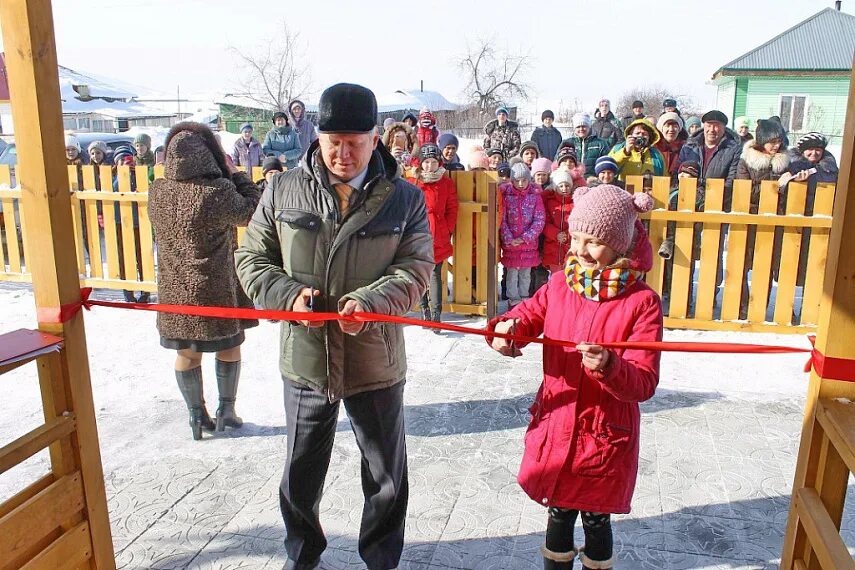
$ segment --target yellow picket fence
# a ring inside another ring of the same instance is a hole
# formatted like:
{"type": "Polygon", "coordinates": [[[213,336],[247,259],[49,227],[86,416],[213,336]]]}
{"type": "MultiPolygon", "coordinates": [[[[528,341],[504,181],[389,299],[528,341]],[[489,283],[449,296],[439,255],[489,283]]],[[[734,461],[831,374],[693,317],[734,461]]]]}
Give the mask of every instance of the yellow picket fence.
{"type": "MultiPolygon", "coordinates": [[[[834,185],[818,185],[813,202],[813,216],[804,216],[808,193],[805,183],[790,183],[786,194],[785,215],[777,215],[779,194],[776,182],[762,183],[758,214],[749,213],[751,181],[734,181],[732,211],[723,213],[724,180],[707,180],[703,211],[696,211],[697,188],[695,179],[681,180],[675,209],[669,209],[670,180],[655,177],[651,192],[657,209],[642,216],[648,226],[655,260],[646,280],[667,300],[666,328],[779,332],[805,332],[815,330],[822,287],[835,189],[834,185]],[[748,250],[753,250],[753,265],[741,320],[740,307],[748,250]],[[655,254],[668,234],[673,232],[674,254],[669,261],[655,254]],[[801,240],[804,229],[811,229],[809,240],[801,240]]],[[[115,175],[118,191],[113,191],[114,172],[108,167],[87,167],[69,167],[78,266],[82,285],[100,288],[156,292],[155,246],[146,208],[150,169],[119,167],[115,175]]],[[[497,178],[494,172],[453,172],[460,206],[453,242],[455,254],[446,265],[445,278],[452,292],[445,309],[459,314],[496,314],[498,258],[497,178]]],[[[0,167],[0,198],[3,219],[0,225],[0,280],[29,282],[26,258],[39,252],[30,252],[21,236],[26,222],[19,214],[20,188],[12,188],[9,167],[0,167]]],[[[629,191],[642,191],[642,178],[633,176],[627,181],[629,191]]],[[[152,169],[155,179],[163,175],[162,166],[152,169]]],[[[253,179],[261,179],[260,169],[254,169],[253,179]]]]}

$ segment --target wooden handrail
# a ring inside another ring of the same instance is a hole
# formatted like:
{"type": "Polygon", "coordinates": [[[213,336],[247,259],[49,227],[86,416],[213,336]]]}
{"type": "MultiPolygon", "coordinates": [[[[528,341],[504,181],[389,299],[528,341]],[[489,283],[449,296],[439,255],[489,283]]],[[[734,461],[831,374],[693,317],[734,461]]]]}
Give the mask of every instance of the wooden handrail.
{"type": "Polygon", "coordinates": [[[794,505],[797,511],[801,522],[810,541],[810,545],[822,568],[838,570],[855,570],[855,562],[852,558],[837,528],[829,515],[816,490],[811,488],[801,488],[794,493],[794,505]]]}
{"type": "Polygon", "coordinates": [[[60,439],[69,435],[76,430],[76,420],[73,413],[69,414],[33,430],[1,448],[0,449],[0,474],[21,463],[60,439]]]}

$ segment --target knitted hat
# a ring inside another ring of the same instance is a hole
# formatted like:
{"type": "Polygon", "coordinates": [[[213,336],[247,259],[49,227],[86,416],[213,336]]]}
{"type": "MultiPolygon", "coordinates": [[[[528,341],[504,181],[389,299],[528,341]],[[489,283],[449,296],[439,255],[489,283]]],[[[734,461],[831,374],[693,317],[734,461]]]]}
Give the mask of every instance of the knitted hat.
{"type": "Polygon", "coordinates": [[[253,126],[249,123],[245,123],[240,127],[240,131],[241,133],[245,130],[253,131],[253,126]]]}
{"type": "Polygon", "coordinates": [[[568,158],[572,159],[574,163],[578,164],[578,160],[576,150],[573,145],[567,144],[569,145],[564,146],[559,149],[558,154],[556,161],[559,164],[564,160],[568,158]]]}
{"type": "Polygon", "coordinates": [[[151,138],[148,134],[140,133],[134,139],[134,144],[141,144],[145,146],[150,149],[151,147],[151,138]]]}
{"type": "Polygon", "coordinates": [[[640,100],[634,100],[631,107],[632,109],[639,108],[644,108],[644,103],[640,100]]]}
{"type": "Polygon", "coordinates": [[[67,148],[72,147],[76,148],[80,153],[81,149],[81,146],[76,136],[72,134],[65,135],[65,147],[67,148]]]}
{"type": "Polygon", "coordinates": [[[92,141],[88,147],[87,152],[90,152],[95,149],[101,151],[105,156],[108,152],[108,148],[105,142],[99,140],[97,141],[92,141]]]}
{"type": "Polygon", "coordinates": [[[128,146],[123,145],[116,148],[113,154],[113,162],[118,165],[123,165],[127,157],[133,158],[135,152],[128,146]]]}
{"type": "Polygon", "coordinates": [[[562,183],[567,183],[573,185],[572,176],[570,172],[565,170],[556,170],[551,173],[551,181],[553,185],[557,186],[562,183]]]}
{"type": "Polygon", "coordinates": [[[673,112],[668,112],[662,114],[657,121],[656,125],[659,131],[663,132],[665,124],[670,121],[674,121],[678,124],[679,130],[682,130],[684,126],[684,123],[682,119],[677,113],[673,112]]]}
{"type": "Polygon", "coordinates": [[[574,192],[573,197],[574,207],[568,219],[568,231],[583,232],[597,237],[619,254],[629,253],[635,229],[635,221],[638,213],[653,210],[653,199],[644,192],[632,194],[614,185],[606,184],[592,188],[581,187],[574,192]]]}
{"type": "Polygon", "coordinates": [[[523,159],[518,154],[517,156],[511,157],[508,161],[509,164],[512,168],[515,164],[519,163],[523,163],[523,159]]]}
{"type": "Polygon", "coordinates": [[[595,174],[598,175],[605,170],[610,170],[615,173],[619,172],[618,171],[618,166],[616,162],[612,157],[608,156],[604,156],[597,159],[595,165],[595,174]]]}
{"type": "Polygon", "coordinates": [[[280,111],[275,113],[274,114],[272,118],[272,123],[275,125],[277,119],[280,118],[284,118],[287,125],[289,122],[288,115],[284,112],[280,111]]]}
{"type": "Polygon", "coordinates": [[[284,171],[284,167],[279,159],[275,157],[266,157],[262,164],[262,174],[264,175],[271,170],[284,171]]]}
{"type": "Polygon", "coordinates": [[[377,114],[377,102],[374,93],[370,90],[360,85],[344,83],[339,83],[328,88],[323,92],[319,100],[318,123],[318,132],[333,133],[368,133],[375,129],[377,114]]]}
{"type": "Polygon", "coordinates": [[[549,174],[552,169],[552,162],[548,159],[544,157],[533,160],[531,170],[532,174],[537,174],[535,173],[541,172],[549,174]]]}
{"type": "Polygon", "coordinates": [[[530,149],[535,151],[537,156],[539,157],[540,153],[539,149],[537,145],[534,141],[527,141],[522,143],[519,150],[520,157],[525,151],[530,149]]]}
{"type": "Polygon", "coordinates": [[[497,167],[497,172],[499,176],[505,178],[509,178],[511,174],[511,168],[508,162],[500,162],[497,167]]]}
{"type": "Polygon", "coordinates": [[[577,126],[584,125],[590,128],[592,121],[590,115],[586,113],[576,113],[572,119],[572,123],[574,130],[577,126]]]}
{"type": "Polygon", "coordinates": [[[477,150],[472,153],[469,158],[469,163],[468,165],[470,170],[478,168],[486,169],[489,168],[489,160],[487,154],[482,150],[477,150]]]}
{"type": "Polygon", "coordinates": [[[419,114],[418,119],[419,125],[428,128],[436,124],[436,119],[434,115],[427,109],[423,109],[419,114]]]}
{"type": "Polygon", "coordinates": [[[542,121],[548,118],[554,120],[555,118],[553,111],[549,110],[544,110],[541,116],[542,121]]]}
{"type": "Polygon", "coordinates": [[[818,132],[810,132],[800,137],[796,143],[799,153],[802,153],[809,149],[816,148],[820,148],[824,150],[827,146],[828,142],[825,136],[818,132]]]}
{"type": "Polygon", "coordinates": [[[487,157],[489,157],[494,155],[498,155],[504,158],[504,154],[501,148],[490,148],[485,151],[487,157]]]}
{"type": "Polygon", "coordinates": [[[683,173],[695,178],[699,177],[699,169],[700,171],[699,163],[694,161],[685,161],[680,165],[679,169],[679,173],[683,173]]]}
{"type": "Polygon", "coordinates": [[[506,107],[502,106],[501,106],[497,108],[495,113],[497,118],[500,113],[503,113],[510,117],[510,113],[506,107]]]}
{"type": "Polygon", "coordinates": [[[695,126],[700,127],[702,126],[702,122],[700,118],[696,116],[693,116],[686,120],[685,124],[685,128],[688,130],[690,127],[695,126]]]}
{"type": "Polygon", "coordinates": [[[783,134],[781,126],[772,120],[759,119],[757,123],[755,134],[756,145],[762,145],[776,139],[783,139],[783,134]]]}
{"type": "Polygon", "coordinates": [[[739,116],[734,121],[734,129],[738,129],[742,127],[751,127],[749,119],[745,116],[739,116]]]}
{"type": "Polygon", "coordinates": [[[440,149],[444,149],[446,146],[453,145],[459,148],[459,141],[455,135],[451,133],[444,133],[438,137],[437,145],[440,149]]]}
{"type": "Polygon", "coordinates": [[[426,143],[420,147],[418,154],[419,162],[422,162],[428,159],[435,159],[441,163],[442,159],[440,150],[438,146],[432,143],[426,143]]]}
{"type": "Polygon", "coordinates": [[[530,180],[531,178],[531,173],[526,165],[522,163],[516,163],[511,168],[511,179],[514,180],[523,180],[521,179],[530,180]]]}
{"type": "Polygon", "coordinates": [[[387,130],[390,126],[396,122],[394,118],[393,117],[389,117],[384,120],[383,125],[384,130],[387,130]]]}

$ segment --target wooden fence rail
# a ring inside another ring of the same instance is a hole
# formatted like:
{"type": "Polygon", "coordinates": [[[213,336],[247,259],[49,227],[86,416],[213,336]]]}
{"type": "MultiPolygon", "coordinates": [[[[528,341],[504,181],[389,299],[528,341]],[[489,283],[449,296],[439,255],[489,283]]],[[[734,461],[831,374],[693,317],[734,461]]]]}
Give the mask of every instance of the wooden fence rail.
{"type": "MultiPolygon", "coordinates": [[[[751,207],[751,181],[734,180],[730,212],[723,212],[728,195],[723,180],[708,180],[704,193],[700,193],[694,179],[683,179],[674,194],[668,178],[654,178],[651,192],[656,210],[642,216],[648,226],[655,261],[646,281],[662,295],[667,309],[666,327],[679,328],[803,333],[816,329],[835,191],[834,185],[819,185],[811,192],[805,183],[790,183],[783,194],[773,180],[762,184],[757,206],[751,207]],[[667,237],[674,240],[674,254],[669,261],[655,254],[667,237]]],[[[78,265],[82,286],[156,292],[155,246],[146,207],[150,170],[119,167],[115,173],[108,167],[69,168],[78,265]]],[[[495,305],[498,254],[496,224],[491,222],[490,211],[496,212],[496,174],[492,172],[454,172],[460,207],[453,243],[455,254],[448,262],[445,277],[451,292],[446,310],[467,314],[489,314],[495,305]]],[[[0,280],[29,282],[26,259],[32,254],[21,236],[25,222],[18,206],[21,190],[11,187],[10,167],[0,165],[0,203],[2,210],[0,261],[0,280]]],[[[642,178],[631,176],[627,182],[629,191],[642,191],[642,178]]],[[[162,167],[153,168],[153,177],[163,177],[162,167]]],[[[260,169],[254,170],[253,178],[261,179],[260,169]]]]}

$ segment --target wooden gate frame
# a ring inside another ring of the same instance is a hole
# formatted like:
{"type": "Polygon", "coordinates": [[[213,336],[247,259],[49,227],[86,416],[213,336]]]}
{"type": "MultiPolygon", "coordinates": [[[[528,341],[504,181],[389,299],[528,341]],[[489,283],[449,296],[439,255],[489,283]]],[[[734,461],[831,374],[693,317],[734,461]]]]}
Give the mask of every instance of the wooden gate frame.
{"type": "MultiPolygon", "coordinates": [[[[855,471],[855,382],[836,381],[819,375],[815,368],[811,374],[791,502],[782,555],[781,570],[813,570],[818,569],[855,570],[855,563],[839,533],[845,502],[849,473],[855,471]]],[[[855,361],[855,280],[852,275],[855,258],[855,124],[855,70],[850,85],[840,170],[816,342],[816,350],[827,358],[855,361]]]]}
{"type": "Polygon", "coordinates": [[[50,448],[51,472],[0,506],[0,568],[55,569],[73,568],[114,569],[115,564],[91,384],[83,318],[80,312],[62,325],[54,322],[61,306],[80,301],[80,285],[77,270],[68,176],[65,161],[47,157],[63,157],[63,129],[51,0],[1,0],[0,5],[0,24],[2,28],[18,148],[24,217],[28,220],[26,232],[39,330],[63,338],[62,351],[36,359],[46,425],[0,449],[1,462],[10,467],[43,448],[50,448]]]}

